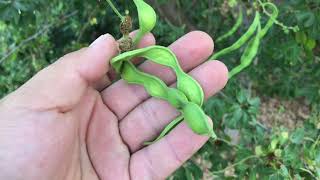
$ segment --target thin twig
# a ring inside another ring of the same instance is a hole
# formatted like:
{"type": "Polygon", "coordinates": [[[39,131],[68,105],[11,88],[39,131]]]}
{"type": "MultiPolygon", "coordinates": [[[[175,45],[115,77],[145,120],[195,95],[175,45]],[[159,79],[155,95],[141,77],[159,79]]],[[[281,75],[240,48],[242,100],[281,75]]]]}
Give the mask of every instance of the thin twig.
{"type": "Polygon", "coordinates": [[[6,54],[1,58],[0,63],[0,64],[10,56],[18,50],[23,46],[29,42],[35,39],[42,34],[48,30],[52,25],[51,24],[49,25],[45,25],[44,28],[43,28],[39,31],[33,35],[26,39],[22,41],[19,45],[12,49],[6,54]]]}
{"type": "MultiPolygon", "coordinates": [[[[50,28],[59,23],[56,22],[53,22],[49,24],[44,26],[42,29],[31,36],[24,40],[17,46],[12,49],[7,53],[0,59],[0,64],[6,60],[9,57],[17,51],[22,47],[29,43],[31,41],[37,38],[41,35],[48,31],[50,28]]],[[[76,14],[77,14],[78,11],[76,10],[71,13],[66,15],[59,19],[60,22],[73,16],[76,14]]]]}
{"type": "Polygon", "coordinates": [[[236,144],[234,144],[231,142],[225,139],[219,138],[217,138],[216,141],[220,141],[223,142],[231,147],[233,147],[237,149],[238,149],[242,148],[236,144]]]}
{"type": "Polygon", "coordinates": [[[121,20],[122,22],[124,18],[123,14],[122,16],[121,14],[114,5],[111,0],[106,0],[109,5],[115,13],[121,20]]]}
{"type": "Polygon", "coordinates": [[[299,29],[298,28],[297,26],[292,27],[294,26],[288,26],[279,21],[270,14],[266,8],[266,4],[268,3],[265,3],[260,0],[258,0],[258,2],[262,8],[264,14],[265,14],[274,21],[274,23],[284,29],[291,30],[295,32],[299,29]]]}

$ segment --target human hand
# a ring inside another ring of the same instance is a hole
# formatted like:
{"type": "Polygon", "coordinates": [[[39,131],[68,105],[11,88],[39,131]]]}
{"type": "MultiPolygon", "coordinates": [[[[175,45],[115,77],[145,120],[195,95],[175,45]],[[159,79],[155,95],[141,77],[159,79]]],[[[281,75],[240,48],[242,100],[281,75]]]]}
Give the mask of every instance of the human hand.
{"type": "MultiPolygon", "coordinates": [[[[154,98],[150,98],[142,86],[128,85],[125,81],[121,80],[111,84],[111,80],[106,74],[110,70],[109,61],[118,53],[117,44],[113,37],[109,35],[104,35],[97,39],[91,46],[64,56],[55,63],[41,71],[20,88],[0,101],[0,179],[34,180],[39,179],[56,180],[67,179],[102,179],[165,179],[189,158],[207,141],[207,137],[194,134],[184,122],[180,124],[164,138],[152,145],[145,147],[143,143],[154,139],[168,123],[177,116],[178,112],[166,102],[154,98]]],[[[204,33],[196,31],[189,33],[172,44],[170,48],[176,54],[183,69],[191,74],[201,85],[205,93],[205,97],[210,97],[224,87],[227,81],[227,69],[221,62],[215,61],[204,62],[211,54],[213,50],[213,43],[210,37],[204,33]]],[[[169,84],[174,84],[175,76],[170,70],[148,61],[139,66],[144,71],[156,75],[169,84]]],[[[154,37],[149,33],[141,42],[139,48],[154,44],[154,37]]]]}

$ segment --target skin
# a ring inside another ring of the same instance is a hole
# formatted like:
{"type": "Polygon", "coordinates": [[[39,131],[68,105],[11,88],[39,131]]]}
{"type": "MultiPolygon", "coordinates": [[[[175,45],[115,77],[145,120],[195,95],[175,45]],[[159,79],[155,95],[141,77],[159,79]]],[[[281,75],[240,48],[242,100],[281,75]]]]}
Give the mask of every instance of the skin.
{"type": "MultiPolygon", "coordinates": [[[[114,74],[110,71],[109,60],[117,54],[117,43],[111,35],[105,35],[98,38],[91,46],[69,54],[61,58],[57,62],[42,70],[24,85],[0,101],[0,179],[30,180],[39,179],[55,180],[68,179],[72,180],[77,179],[99,179],[103,180],[112,179],[165,179],[189,158],[207,141],[207,137],[194,134],[185,123],[179,124],[173,131],[156,143],[146,147],[142,144],[158,136],[163,128],[178,115],[177,111],[166,102],[150,97],[141,86],[129,85],[122,80],[117,81],[111,85],[109,76],[104,74],[114,74]]],[[[209,57],[213,50],[213,41],[208,35],[202,32],[197,31],[187,34],[169,46],[177,56],[184,70],[188,71],[201,85],[207,98],[213,95],[224,87],[227,81],[227,68],[220,61],[203,62],[209,57]]],[[[173,84],[175,80],[174,73],[167,69],[148,61],[139,66],[143,71],[156,75],[169,84],[173,84]]],[[[139,46],[142,47],[154,44],[154,37],[150,34],[144,38],[139,46]]]]}

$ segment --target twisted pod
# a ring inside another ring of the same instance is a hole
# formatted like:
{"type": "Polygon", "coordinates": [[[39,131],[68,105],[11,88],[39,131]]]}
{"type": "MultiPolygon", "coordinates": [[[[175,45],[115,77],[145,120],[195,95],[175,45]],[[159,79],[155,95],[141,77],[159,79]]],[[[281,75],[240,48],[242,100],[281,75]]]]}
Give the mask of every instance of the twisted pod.
{"type": "MultiPolygon", "coordinates": [[[[212,126],[208,121],[208,119],[201,107],[204,101],[204,93],[199,83],[182,70],[174,53],[168,48],[161,46],[152,46],[140,49],[133,50],[140,41],[142,37],[153,29],[156,23],[156,14],[153,8],[142,0],[133,0],[137,8],[139,19],[139,30],[133,41],[129,36],[129,32],[132,27],[131,17],[127,14],[125,17],[115,10],[114,6],[110,0],[106,0],[118,15],[122,21],[120,26],[123,37],[120,43],[120,48],[123,53],[115,57],[111,61],[112,67],[120,74],[122,79],[131,84],[137,84],[143,86],[148,93],[153,97],[167,101],[181,113],[177,118],[167,125],[158,137],[152,142],[147,142],[144,144],[150,144],[160,139],[173,129],[175,126],[183,121],[196,133],[200,135],[206,135],[213,138],[217,138],[212,126]],[[137,57],[142,57],[161,65],[169,67],[175,72],[177,79],[177,88],[168,87],[161,79],[153,75],[141,71],[135,67],[131,60],[137,57]]],[[[254,20],[246,32],[234,43],[229,47],[225,48],[211,56],[208,60],[216,59],[232,52],[238,49],[246,43],[248,43],[241,57],[240,64],[229,72],[229,79],[251,64],[258,51],[261,40],[275,22],[278,15],[278,9],[273,3],[262,3],[262,8],[268,7],[273,11],[265,26],[261,29],[260,17],[260,13],[256,10],[254,20]]],[[[235,24],[232,29],[217,40],[222,41],[235,33],[242,23],[243,17],[242,9],[240,7],[239,12],[239,16],[235,24]]]]}
{"type": "MultiPolygon", "coordinates": [[[[201,135],[205,135],[216,138],[212,125],[208,121],[208,119],[201,107],[203,105],[204,97],[204,93],[201,87],[196,80],[182,70],[174,53],[168,48],[161,46],[151,46],[148,47],[125,52],[115,57],[111,61],[112,67],[116,70],[126,82],[143,86],[148,93],[153,97],[159,98],[168,102],[179,111],[182,112],[180,116],[165,127],[161,134],[156,138],[154,142],[160,139],[175,127],[180,122],[185,121],[190,128],[196,133],[201,135]],[[136,68],[131,61],[132,59],[138,57],[142,57],[161,65],[169,67],[175,72],[177,79],[177,88],[168,87],[160,78],[143,72],[136,68]]],[[[156,23],[156,15],[152,7],[150,6],[142,0],[133,0],[137,8],[139,17],[139,31],[133,41],[134,46],[136,46],[144,35],[152,30],[156,23]]],[[[153,142],[145,142],[149,144],[153,142]]]]}

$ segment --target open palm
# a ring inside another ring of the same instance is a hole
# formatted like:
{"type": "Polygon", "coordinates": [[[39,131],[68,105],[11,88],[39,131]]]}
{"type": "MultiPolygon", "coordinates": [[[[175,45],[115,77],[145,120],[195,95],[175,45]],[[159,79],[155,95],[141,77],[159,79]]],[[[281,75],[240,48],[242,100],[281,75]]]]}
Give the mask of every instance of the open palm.
{"type": "MultiPolygon", "coordinates": [[[[141,86],[129,85],[121,79],[111,85],[109,77],[104,75],[109,71],[109,61],[117,52],[116,41],[109,35],[104,35],[95,41],[91,46],[65,56],[52,65],[40,72],[26,84],[16,91],[0,101],[0,179],[103,179],[164,179],[179,167],[206,142],[207,137],[194,134],[183,122],[164,138],[152,145],[145,147],[143,143],[154,139],[166,125],[178,115],[177,111],[164,101],[149,97],[145,90],[141,86]]],[[[227,80],[227,68],[218,61],[203,62],[211,55],[213,48],[213,43],[210,37],[204,33],[196,31],[188,34],[176,41],[170,47],[177,56],[183,69],[191,74],[201,85],[207,98],[211,96],[224,87],[227,80]]],[[[156,75],[169,84],[174,84],[175,76],[170,70],[147,61],[139,66],[143,71],[156,75]]],[[[154,44],[154,37],[149,34],[142,40],[140,47],[154,44]]]]}

